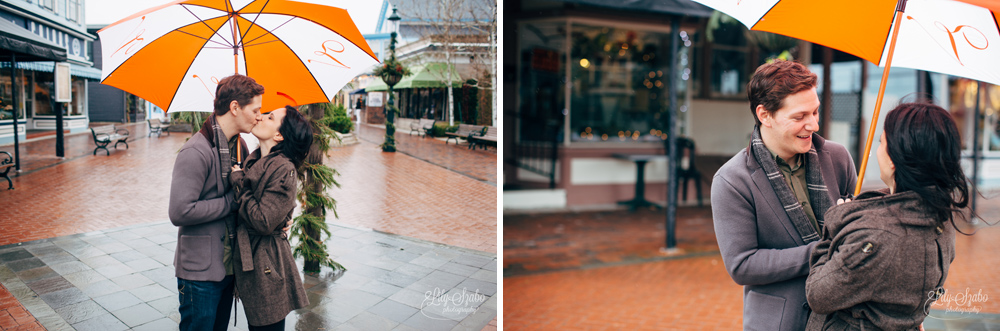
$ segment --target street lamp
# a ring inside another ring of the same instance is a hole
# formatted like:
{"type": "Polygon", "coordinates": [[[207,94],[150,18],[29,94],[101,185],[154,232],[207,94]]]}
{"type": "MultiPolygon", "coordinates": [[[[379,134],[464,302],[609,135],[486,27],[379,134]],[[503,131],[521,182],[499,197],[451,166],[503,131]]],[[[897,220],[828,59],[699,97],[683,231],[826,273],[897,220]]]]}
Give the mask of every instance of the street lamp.
{"type": "Polygon", "coordinates": [[[386,126],[386,131],[385,142],[381,145],[384,152],[396,152],[394,134],[395,130],[394,123],[394,118],[396,111],[393,88],[401,79],[403,74],[401,65],[396,61],[395,52],[396,39],[400,17],[396,14],[397,9],[394,7],[391,16],[387,18],[389,22],[389,27],[391,31],[390,48],[390,59],[384,65],[384,69],[381,77],[388,87],[388,102],[385,108],[386,126]]]}

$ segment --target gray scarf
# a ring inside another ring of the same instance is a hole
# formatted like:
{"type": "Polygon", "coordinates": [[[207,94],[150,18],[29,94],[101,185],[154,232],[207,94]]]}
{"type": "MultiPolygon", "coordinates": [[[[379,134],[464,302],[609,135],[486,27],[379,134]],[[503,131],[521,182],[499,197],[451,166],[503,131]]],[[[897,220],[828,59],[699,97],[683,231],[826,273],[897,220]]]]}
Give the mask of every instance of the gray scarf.
{"type": "MultiPolygon", "coordinates": [[[[770,152],[764,144],[761,137],[759,126],[755,126],[752,136],[750,151],[764,170],[772,187],[804,243],[820,240],[817,230],[811,223],[801,205],[788,185],[770,152]]],[[[818,155],[814,145],[804,156],[805,158],[807,190],[819,227],[823,228],[823,215],[832,205],[828,193],[827,187],[823,179],[818,155]]]]}

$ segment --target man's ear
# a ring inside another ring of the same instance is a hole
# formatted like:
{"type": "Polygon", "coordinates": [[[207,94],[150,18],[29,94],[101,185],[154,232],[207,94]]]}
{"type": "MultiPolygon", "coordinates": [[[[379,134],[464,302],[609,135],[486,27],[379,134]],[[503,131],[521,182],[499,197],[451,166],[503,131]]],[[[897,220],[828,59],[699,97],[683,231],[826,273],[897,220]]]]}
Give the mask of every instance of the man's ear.
{"type": "Polygon", "coordinates": [[[758,105],[755,111],[757,117],[760,121],[762,126],[770,128],[772,124],[771,112],[766,110],[763,105],[758,105]]]}
{"type": "Polygon", "coordinates": [[[238,111],[240,107],[238,101],[234,100],[233,99],[230,103],[229,111],[234,113],[238,111]]]}

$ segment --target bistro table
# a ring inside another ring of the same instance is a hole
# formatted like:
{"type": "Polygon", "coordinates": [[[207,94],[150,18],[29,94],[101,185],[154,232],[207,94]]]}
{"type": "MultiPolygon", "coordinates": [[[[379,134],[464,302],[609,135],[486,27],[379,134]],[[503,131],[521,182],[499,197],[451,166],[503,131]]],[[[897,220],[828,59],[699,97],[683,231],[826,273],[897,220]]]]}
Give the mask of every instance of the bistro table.
{"type": "Polygon", "coordinates": [[[635,189],[635,194],[633,199],[624,201],[619,201],[618,204],[629,206],[630,210],[649,206],[660,207],[660,206],[645,199],[645,184],[644,179],[645,165],[652,160],[668,159],[668,155],[658,154],[612,154],[613,158],[622,160],[633,161],[637,167],[637,175],[635,189]]]}

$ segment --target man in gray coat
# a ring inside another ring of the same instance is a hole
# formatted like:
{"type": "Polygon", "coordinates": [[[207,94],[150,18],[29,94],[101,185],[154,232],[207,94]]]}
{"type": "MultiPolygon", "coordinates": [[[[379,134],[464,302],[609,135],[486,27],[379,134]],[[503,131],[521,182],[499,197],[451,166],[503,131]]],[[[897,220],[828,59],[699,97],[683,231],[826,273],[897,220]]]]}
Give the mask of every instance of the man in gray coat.
{"type": "Polygon", "coordinates": [[[169,218],[179,229],[174,262],[180,300],[180,330],[226,330],[233,301],[232,235],[235,228],[235,211],[238,206],[228,178],[239,151],[246,158],[246,143],[238,144],[240,133],[250,132],[260,119],[261,100],[265,88],[249,77],[237,74],[223,79],[218,83],[214,105],[214,114],[208,118],[199,132],[191,137],[178,152],[173,171],[169,205],[169,218]]]}
{"type": "Polygon", "coordinates": [[[848,197],[857,181],[852,157],[842,145],[825,140],[817,134],[819,102],[816,91],[816,75],[801,64],[789,61],[776,61],[759,66],[747,86],[750,107],[756,123],[749,145],[721,167],[714,177],[711,195],[715,230],[724,264],[735,282],[744,286],[744,308],[743,321],[745,330],[804,330],[810,311],[805,298],[805,281],[808,274],[810,253],[820,237],[824,213],[839,198],[848,197]]]}

